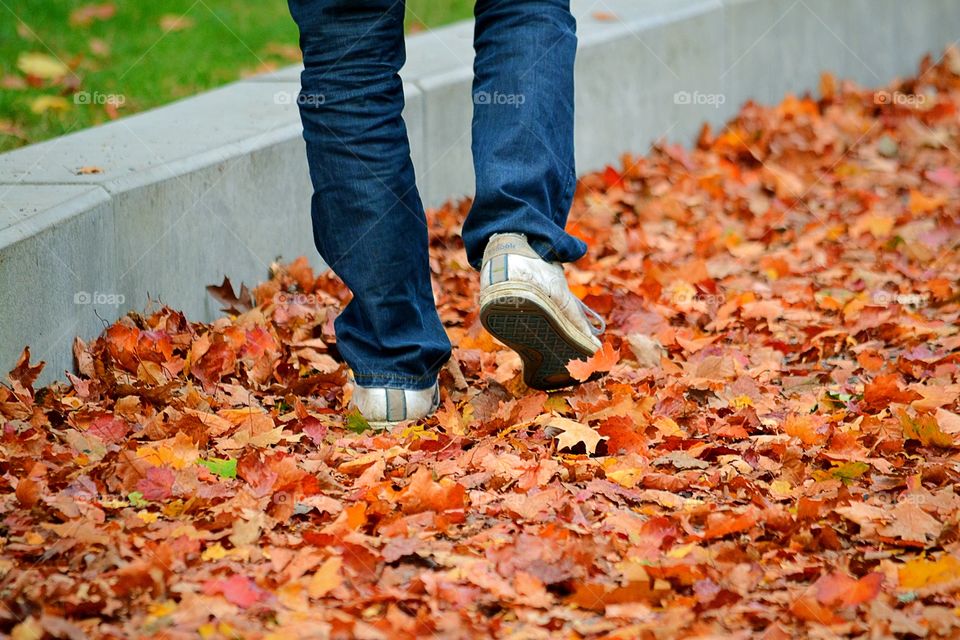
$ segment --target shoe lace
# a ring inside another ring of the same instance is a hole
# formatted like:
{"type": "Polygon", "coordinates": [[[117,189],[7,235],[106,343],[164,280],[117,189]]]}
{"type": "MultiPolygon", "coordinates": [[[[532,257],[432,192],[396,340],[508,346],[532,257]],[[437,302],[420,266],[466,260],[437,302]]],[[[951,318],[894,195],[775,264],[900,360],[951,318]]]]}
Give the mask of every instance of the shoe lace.
{"type": "Polygon", "coordinates": [[[590,324],[590,328],[591,332],[594,336],[598,336],[604,332],[606,328],[606,324],[603,318],[595,311],[577,298],[577,301],[582,311],[587,318],[590,324]]]}

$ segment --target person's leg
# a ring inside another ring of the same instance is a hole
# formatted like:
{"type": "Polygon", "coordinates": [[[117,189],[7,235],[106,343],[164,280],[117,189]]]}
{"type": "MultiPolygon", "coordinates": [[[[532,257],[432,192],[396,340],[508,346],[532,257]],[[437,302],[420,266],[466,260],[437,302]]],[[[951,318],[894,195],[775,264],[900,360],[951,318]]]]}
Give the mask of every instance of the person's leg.
{"type": "Polygon", "coordinates": [[[398,72],[405,59],[403,24],[404,2],[395,0],[289,0],[290,10],[299,27],[305,67],[299,101],[311,178],[313,183],[312,218],[315,242],[321,256],[351,290],[354,297],[335,322],[339,350],[361,386],[415,390],[432,388],[451,347],[435,308],[429,269],[427,227],[414,176],[406,130],[401,114],[404,102],[403,87],[398,72]]]}
{"type": "Polygon", "coordinates": [[[487,331],[521,355],[525,384],[538,389],[554,389],[577,383],[566,367],[571,360],[590,357],[602,346],[598,338],[604,322],[569,290],[561,263],[573,261],[585,254],[586,244],[564,231],[576,184],[573,147],[574,101],[575,20],[569,9],[569,0],[478,0],[476,5],[473,152],[477,184],[475,201],[464,225],[463,236],[469,263],[480,270],[480,320],[487,331]]]}
{"type": "Polygon", "coordinates": [[[576,48],[575,20],[569,9],[569,0],[477,0],[476,5],[472,146],[476,180],[476,196],[462,233],[470,264],[479,269],[488,238],[497,233],[524,233],[531,247],[546,260],[560,262],[575,261],[587,251],[584,243],[563,231],[576,184],[573,149],[574,103],[573,71],[576,48]]]}

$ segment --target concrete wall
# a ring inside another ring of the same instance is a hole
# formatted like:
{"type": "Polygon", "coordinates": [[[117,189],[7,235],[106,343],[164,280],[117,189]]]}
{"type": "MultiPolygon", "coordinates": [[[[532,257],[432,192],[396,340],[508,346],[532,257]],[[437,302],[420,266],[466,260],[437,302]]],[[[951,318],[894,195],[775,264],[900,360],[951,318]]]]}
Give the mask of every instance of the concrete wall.
{"type": "MultiPolygon", "coordinates": [[[[146,113],[0,155],[0,371],[8,371],[25,344],[49,364],[44,380],[58,377],[73,365],[70,347],[74,334],[89,340],[127,309],[143,309],[151,298],[184,310],[191,319],[212,319],[219,307],[203,288],[228,274],[235,284],[260,282],[276,257],[314,256],[308,212],[310,189],[295,102],[300,69],[294,67],[243,81],[146,113]],[[83,166],[101,167],[101,174],[77,175],[83,166]]],[[[925,52],[936,55],[960,37],[960,12],[951,0],[573,0],[580,42],[577,66],[577,160],[581,173],[618,162],[621,152],[641,153],[658,138],[689,143],[704,121],[722,125],[746,99],[776,102],[786,93],[816,90],[821,70],[876,86],[912,72],[925,52]]],[[[408,37],[406,116],[421,194],[429,207],[473,192],[470,147],[472,24],[468,22],[408,37]]]]}

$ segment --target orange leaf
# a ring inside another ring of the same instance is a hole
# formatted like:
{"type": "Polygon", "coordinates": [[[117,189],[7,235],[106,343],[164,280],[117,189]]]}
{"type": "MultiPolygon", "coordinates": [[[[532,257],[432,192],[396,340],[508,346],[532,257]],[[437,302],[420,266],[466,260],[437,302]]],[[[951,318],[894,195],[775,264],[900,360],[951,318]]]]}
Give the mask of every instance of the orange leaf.
{"type": "Polygon", "coordinates": [[[757,519],[756,515],[752,511],[747,512],[733,517],[728,517],[728,514],[714,514],[714,516],[708,519],[708,525],[706,530],[703,535],[703,539],[710,539],[722,537],[730,534],[746,530],[750,528],[756,523],[757,519]]]}
{"type": "Polygon", "coordinates": [[[835,615],[831,609],[822,605],[812,598],[804,597],[794,601],[790,608],[791,613],[800,619],[825,625],[836,624],[842,620],[835,615]]]}
{"type": "Polygon", "coordinates": [[[615,350],[610,343],[605,343],[599,350],[585,361],[581,360],[571,360],[567,365],[567,369],[573,378],[581,382],[587,381],[596,373],[609,371],[619,360],[620,356],[619,350],[615,350]]]}
{"type": "Polygon", "coordinates": [[[460,509],[464,507],[465,495],[465,489],[462,485],[455,483],[440,483],[433,480],[431,471],[426,466],[420,466],[407,486],[399,493],[398,500],[404,512],[409,514],[430,511],[440,512],[451,509],[460,509]]]}
{"type": "Polygon", "coordinates": [[[883,575],[876,572],[870,573],[858,580],[839,572],[823,575],[816,583],[817,591],[817,600],[826,606],[855,606],[873,599],[879,593],[883,580],[883,575]]]}
{"type": "Polygon", "coordinates": [[[943,197],[928,197],[918,190],[912,189],[910,193],[909,206],[911,213],[916,214],[920,214],[929,213],[938,209],[946,203],[947,199],[943,197]]]}
{"type": "Polygon", "coordinates": [[[343,579],[341,575],[342,559],[338,556],[334,556],[327,559],[313,575],[310,580],[308,588],[309,595],[314,598],[322,598],[342,584],[343,579]]]}
{"type": "Polygon", "coordinates": [[[785,432],[789,435],[797,438],[807,446],[811,446],[824,443],[829,432],[829,426],[819,415],[801,415],[791,414],[786,419],[783,426],[785,432]]]}

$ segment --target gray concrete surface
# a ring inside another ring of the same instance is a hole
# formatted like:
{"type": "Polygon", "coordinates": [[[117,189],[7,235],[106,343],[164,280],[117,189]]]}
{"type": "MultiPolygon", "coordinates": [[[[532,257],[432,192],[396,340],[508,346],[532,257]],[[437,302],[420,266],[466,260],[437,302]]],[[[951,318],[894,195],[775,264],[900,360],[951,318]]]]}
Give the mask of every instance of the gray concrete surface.
{"type": "MultiPolygon", "coordinates": [[[[291,66],[114,122],[0,155],[0,370],[8,371],[25,344],[49,364],[43,380],[57,378],[73,366],[70,347],[74,334],[88,340],[121,314],[158,300],[184,310],[191,319],[210,320],[220,312],[203,287],[228,275],[236,283],[261,281],[273,259],[306,255],[322,268],[314,252],[308,214],[310,189],[296,104],[300,67],[291,66]],[[101,167],[100,174],[77,175],[84,166],[101,167]]],[[[875,87],[912,73],[923,54],[937,55],[960,37],[960,12],[950,0],[573,0],[580,44],[577,65],[577,162],[580,173],[618,163],[622,152],[642,153],[657,139],[689,143],[704,121],[720,126],[747,99],[774,103],[790,92],[816,91],[822,70],[875,87]]],[[[405,112],[419,187],[428,207],[473,193],[470,149],[472,25],[469,21],[408,37],[404,78],[407,102],[405,112]]]]}

